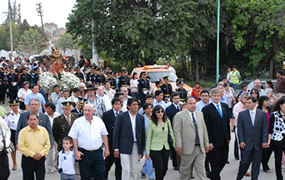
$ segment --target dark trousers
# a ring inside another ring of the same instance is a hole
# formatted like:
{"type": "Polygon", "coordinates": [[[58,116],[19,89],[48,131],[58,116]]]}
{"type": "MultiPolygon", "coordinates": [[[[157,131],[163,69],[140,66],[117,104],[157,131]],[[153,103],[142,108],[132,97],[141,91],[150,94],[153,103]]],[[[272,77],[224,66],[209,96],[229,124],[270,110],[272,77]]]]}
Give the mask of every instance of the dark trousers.
{"type": "Polygon", "coordinates": [[[237,175],[237,180],[241,180],[244,176],[248,169],[251,163],[252,163],[252,169],[251,176],[251,180],[258,180],[258,178],[260,171],[260,166],[262,154],[262,150],[257,151],[254,147],[250,150],[241,149],[241,157],[238,174],[237,175]]]}
{"type": "Polygon", "coordinates": [[[103,180],[104,178],[105,166],[105,162],[102,154],[103,152],[103,150],[101,148],[96,151],[92,152],[83,150],[84,149],[79,149],[84,155],[81,156],[82,160],[79,161],[79,166],[81,178],[83,180],[90,180],[93,176],[95,179],[96,180],[103,180]]]}
{"type": "Polygon", "coordinates": [[[271,140],[272,147],[275,155],[275,164],[276,176],[277,180],[283,180],[282,172],[281,169],[282,153],[283,152],[285,152],[285,139],[284,137],[281,141],[277,141],[271,140]]]}
{"type": "Polygon", "coordinates": [[[273,151],[273,148],[271,142],[269,148],[263,148],[262,153],[262,159],[261,163],[262,161],[262,165],[263,171],[271,170],[270,169],[268,165],[269,160],[271,155],[273,151]]]}
{"type": "Polygon", "coordinates": [[[2,85],[1,87],[0,85],[0,101],[5,101],[5,97],[7,88],[2,85]]]}
{"type": "Polygon", "coordinates": [[[9,165],[8,157],[6,153],[5,153],[3,149],[1,152],[0,150],[0,179],[2,180],[6,180],[8,179],[10,174],[9,165]]]}
{"type": "MultiPolygon", "coordinates": [[[[239,156],[238,143],[236,133],[233,134],[235,134],[234,148],[234,155],[235,159],[239,160],[239,156]]],[[[235,129],[238,127],[234,126],[234,133],[235,131],[235,129]]]]}
{"type": "Polygon", "coordinates": [[[173,146],[171,146],[171,150],[172,162],[173,167],[178,167],[177,160],[177,155],[175,150],[173,146]]]}
{"type": "Polygon", "coordinates": [[[141,106],[143,106],[145,102],[145,94],[144,94],[140,92],[138,94],[138,98],[139,98],[141,102],[141,106]]]}
{"type": "Polygon", "coordinates": [[[104,178],[107,179],[108,179],[108,173],[110,170],[113,164],[114,162],[115,164],[115,174],[116,180],[121,180],[121,176],[122,170],[121,163],[119,158],[115,158],[114,156],[114,152],[112,149],[109,156],[105,158],[105,169],[104,178]]]}
{"type": "Polygon", "coordinates": [[[214,149],[208,153],[209,155],[209,160],[211,167],[211,171],[210,176],[209,174],[211,180],[220,180],[220,173],[224,167],[228,159],[228,150],[229,148],[228,143],[225,142],[223,146],[219,147],[215,147],[215,145],[214,144],[214,149]]]}
{"type": "Polygon", "coordinates": [[[158,180],[163,180],[163,179],[166,174],[168,167],[168,161],[170,153],[170,150],[166,150],[164,147],[161,151],[150,151],[150,156],[153,162],[153,164],[155,168],[155,179],[158,180]]]}
{"type": "Polygon", "coordinates": [[[20,100],[20,109],[22,110],[26,110],[26,108],[24,102],[21,102],[20,100]]]}
{"type": "Polygon", "coordinates": [[[15,100],[17,98],[17,94],[18,90],[17,91],[17,86],[13,86],[9,85],[9,99],[11,100],[15,100]]]}
{"type": "Polygon", "coordinates": [[[38,161],[30,157],[26,157],[25,155],[22,155],[22,164],[23,176],[23,180],[34,180],[34,172],[36,175],[36,179],[39,180],[44,180],[45,178],[45,157],[43,157],[38,161]]]}

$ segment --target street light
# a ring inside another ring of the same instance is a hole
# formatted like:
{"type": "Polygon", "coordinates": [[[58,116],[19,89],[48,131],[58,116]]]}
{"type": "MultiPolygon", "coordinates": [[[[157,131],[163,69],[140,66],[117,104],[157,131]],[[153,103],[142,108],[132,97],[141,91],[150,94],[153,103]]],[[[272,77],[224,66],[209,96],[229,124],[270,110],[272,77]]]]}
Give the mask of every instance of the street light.
{"type": "Polygon", "coordinates": [[[216,60],[216,82],[218,82],[219,76],[219,32],[220,16],[220,0],[218,0],[218,4],[217,15],[217,45],[216,60]]]}

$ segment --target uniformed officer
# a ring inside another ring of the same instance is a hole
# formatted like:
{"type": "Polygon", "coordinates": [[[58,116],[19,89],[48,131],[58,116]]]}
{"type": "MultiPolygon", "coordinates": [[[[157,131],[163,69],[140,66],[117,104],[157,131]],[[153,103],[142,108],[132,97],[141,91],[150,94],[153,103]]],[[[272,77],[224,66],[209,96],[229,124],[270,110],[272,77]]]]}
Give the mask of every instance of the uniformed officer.
{"type": "Polygon", "coordinates": [[[179,93],[180,99],[180,101],[185,102],[185,101],[187,97],[188,92],[184,87],[184,81],[182,80],[181,79],[178,83],[179,88],[178,88],[175,90],[179,93]]]}
{"type": "MultiPolygon", "coordinates": [[[[11,138],[10,138],[14,145],[16,144],[16,130],[18,122],[21,112],[19,109],[19,104],[18,100],[10,100],[9,103],[9,105],[11,109],[11,111],[6,115],[5,120],[7,124],[10,129],[11,133],[11,138]]],[[[16,154],[16,150],[10,154],[12,155],[13,167],[12,169],[14,172],[17,168],[16,154]]]]}
{"type": "Polygon", "coordinates": [[[95,83],[95,79],[96,81],[95,76],[95,66],[91,66],[90,70],[87,74],[86,78],[86,82],[89,81],[93,83],[95,83]]]}
{"type": "Polygon", "coordinates": [[[18,84],[18,75],[15,71],[12,65],[11,67],[10,65],[9,69],[9,73],[7,75],[8,86],[9,92],[9,96],[10,100],[13,100],[17,98],[18,84]]]}
{"type": "Polygon", "coordinates": [[[86,98],[78,97],[78,102],[76,104],[76,108],[71,111],[73,113],[79,114],[78,115],[78,117],[82,117],[84,115],[83,113],[83,109],[86,104],[87,104],[87,100],[86,98]]]}
{"type": "Polygon", "coordinates": [[[122,69],[122,74],[123,75],[119,76],[118,81],[119,90],[123,85],[123,87],[127,87],[130,86],[130,80],[128,75],[126,74],[128,73],[127,70],[128,69],[122,69]]]}
{"type": "Polygon", "coordinates": [[[23,67],[22,73],[20,75],[20,83],[21,87],[22,85],[25,81],[29,81],[27,82],[31,83],[31,76],[28,72],[29,68],[25,67],[24,69],[23,67]]]}
{"type": "Polygon", "coordinates": [[[78,114],[74,113],[71,113],[72,108],[76,107],[75,106],[75,103],[70,101],[66,101],[61,103],[62,105],[63,114],[62,114],[54,119],[54,122],[52,128],[53,136],[58,145],[58,149],[57,150],[59,151],[63,149],[62,145],[62,141],[64,137],[68,136],[68,134],[74,121],[78,118],[78,114]]]}
{"type": "Polygon", "coordinates": [[[145,96],[149,94],[150,92],[150,82],[149,84],[150,79],[148,78],[147,77],[147,73],[145,72],[141,72],[141,78],[138,79],[138,92],[139,98],[141,102],[142,106],[144,104],[145,100],[145,96]]]}
{"type": "Polygon", "coordinates": [[[105,81],[105,76],[102,72],[102,69],[101,68],[97,68],[98,75],[97,73],[96,78],[96,82],[100,83],[101,86],[103,86],[105,81]]]}
{"type": "Polygon", "coordinates": [[[164,78],[163,76],[164,83],[161,87],[161,89],[164,95],[164,101],[166,102],[170,101],[170,96],[172,93],[172,87],[170,83],[169,85],[169,76],[165,76],[164,78]]]}
{"type": "Polygon", "coordinates": [[[109,77],[106,78],[106,80],[110,82],[110,88],[114,89],[115,91],[116,89],[116,79],[113,77],[114,73],[112,70],[110,73],[109,71],[109,77]]]}
{"type": "Polygon", "coordinates": [[[37,83],[39,80],[39,74],[40,70],[38,66],[35,66],[34,69],[34,73],[32,73],[32,76],[33,84],[37,84],[37,83]]]}
{"type": "Polygon", "coordinates": [[[0,69],[0,102],[2,102],[2,104],[5,104],[6,86],[6,82],[7,83],[4,70],[2,66],[0,69]]]}
{"type": "Polygon", "coordinates": [[[76,67],[75,69],[76,71],[74,75],[76,76],[80,79],[84,79],[84,76],[82,72],[80,72],[80,67],[76,67]]]}

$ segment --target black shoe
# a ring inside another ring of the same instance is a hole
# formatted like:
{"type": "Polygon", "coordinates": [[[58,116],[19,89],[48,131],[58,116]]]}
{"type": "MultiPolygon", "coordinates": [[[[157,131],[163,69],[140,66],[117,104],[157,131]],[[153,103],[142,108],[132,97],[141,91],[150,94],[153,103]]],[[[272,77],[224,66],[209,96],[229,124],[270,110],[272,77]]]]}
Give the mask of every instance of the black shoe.
{"type": "Polygon", "coordinates": [[[229,160],[228,162],[227,160],[226,164],[230,164],[229,160]]]}
{"type": "Polygon", "coordinates": [[[210,180],[211,178],[211,173],[212,172],[208,171],[207,170],[206,175],[210,180]]]}
{"type": "Polygon", "coordinates": [[[179,169],[179,167],[178,166],[174,166],[174,170],[178,171],[179,169]]]}
{"type": "Polygon", "coordinates": [[[2,101],[2,104],[5,104],[5,101],[2,101]]]}

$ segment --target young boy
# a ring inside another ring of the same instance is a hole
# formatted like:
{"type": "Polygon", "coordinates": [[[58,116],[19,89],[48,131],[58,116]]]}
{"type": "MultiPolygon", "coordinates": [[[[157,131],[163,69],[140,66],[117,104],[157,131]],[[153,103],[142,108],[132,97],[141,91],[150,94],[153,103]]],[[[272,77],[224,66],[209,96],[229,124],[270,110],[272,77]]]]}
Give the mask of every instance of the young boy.
{"type": "Polygon", "coordinates": [[[72,148],[73,142],[71,137],[67,136],[68,137],[64,137],[63,142],[63,150],[59,152],[58,157],[58,170],[61,175],[61,180],[76,180],[76,175],[74,167],[75,159],[74,152],[72,148]]]}
{"type": "Polygon", "coordinates": [[[201,86],[200,88],[200,83],[199,82],[195,82],[195,86],[192,90],[191,96],[192,95],[196,100],[196,102],[199,102],[200,100],[200,94],[202,90],[201,86]]]}

